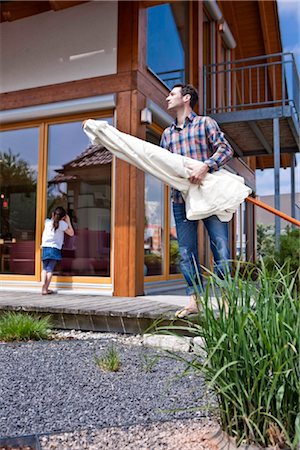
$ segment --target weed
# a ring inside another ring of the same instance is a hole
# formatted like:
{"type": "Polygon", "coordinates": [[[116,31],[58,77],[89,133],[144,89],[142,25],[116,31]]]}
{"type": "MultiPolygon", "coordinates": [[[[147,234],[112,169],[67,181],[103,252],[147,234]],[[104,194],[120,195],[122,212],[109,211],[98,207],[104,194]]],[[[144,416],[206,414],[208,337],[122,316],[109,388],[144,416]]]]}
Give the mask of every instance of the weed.
{"type": "Polygon", "coordinates": [[[107,351],[104,356],[95,356],[95,361],[98,366],[104,371],[109,372],[117,372],[120,368],[121,364],[118,352],[114,346],[111,346],[107,351]]]}

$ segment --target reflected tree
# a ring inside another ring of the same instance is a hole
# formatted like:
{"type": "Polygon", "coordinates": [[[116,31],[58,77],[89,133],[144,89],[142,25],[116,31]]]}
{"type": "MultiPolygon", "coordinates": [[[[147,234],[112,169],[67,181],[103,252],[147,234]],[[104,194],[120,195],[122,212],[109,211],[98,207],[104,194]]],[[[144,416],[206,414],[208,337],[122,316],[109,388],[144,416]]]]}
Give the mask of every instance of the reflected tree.
{"type": "Polygon", "coordinates": [[[27,161],[20,158],[20,154],[13,154],[10,148],[8,151],[0,151],[0,187],[9,187],[10,189],[14,189],[18,186],[22,186],[22,192],[24,188],[28,188],[28,192],[34,191],[36,187],[36,174],[34,170],[30,166],[27,161]]]}
{"type": "Polygon", "coordinates": [[[19,153],[14,154],[9,147],[8,151],[0,151],[0,180],[1,202],[1,236],[8,238],[15,237],[19,230],[30,230],[34,233],[35,225],[35,212],[36,180],[36,171],[31,168],[28,162],[21,158],[19,153]]]}

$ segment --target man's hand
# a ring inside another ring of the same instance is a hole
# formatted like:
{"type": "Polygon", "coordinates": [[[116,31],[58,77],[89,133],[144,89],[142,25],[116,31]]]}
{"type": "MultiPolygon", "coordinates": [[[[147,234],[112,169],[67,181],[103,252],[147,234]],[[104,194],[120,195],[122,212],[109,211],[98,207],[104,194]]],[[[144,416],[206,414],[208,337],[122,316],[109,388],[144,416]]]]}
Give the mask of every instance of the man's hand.
{"type": "Polygon", "coordinates": [[[209,168],[207,164],[204,164],[199,167],[195,168],[195,166],[188,166],[192,171],[190,178],[189,176],[189,181],[193,184],[197,184],[201,185],[206,175],[209,170],[209,168]]]}
{"type": "Polygon", "coordinates": [[[82,124],[82,128],[84,128],[85,124],[87,121],[88,120],[90,119],[87,119],[83,121],[82,124]]]}

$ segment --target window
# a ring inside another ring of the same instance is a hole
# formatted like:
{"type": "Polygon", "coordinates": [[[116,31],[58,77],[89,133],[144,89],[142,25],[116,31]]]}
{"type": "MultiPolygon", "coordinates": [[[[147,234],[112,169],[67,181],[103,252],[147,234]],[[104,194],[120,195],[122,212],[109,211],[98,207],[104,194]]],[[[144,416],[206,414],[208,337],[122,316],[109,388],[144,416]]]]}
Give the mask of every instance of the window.
{"type": "MultiPolygon", "coordinates": [[[[164,238],[165,220],[164,216],[165,202],[165,185],[150,174],[145,174],[145,217],[144,240],[144,276],[163,275],[164,273],[164,238]]],[[[146,140],[156,145],[159,145],[159,138],[157,134],[149,130],[147,130],[146,140]]]]}
{"type": "MultiPolygon", "coordinates": [[[[172,278],[170,275],[180,274],[180,269],[179,265],[180,259],[176,230],[170,198],[170,188],[154,177],[146,173],[145,178],[145,218],[144,241],[144,272],[145,276],[162,276],[167,279],[172,278]]],[[[148,128],[146,138],[147,141],[159,146],[159,135],[163,131],[153,128],[155,129],[148,128]]]]}
{"type": "Polygon", "coordinates": [[[34,275],[35,269],[35,239],[36,217],[37,176],[38,158],[38,128],[29,128],[1,132],[0,163],[0,204],[1,208],[0,229],[0,273],[30,275],[34,275]]]}
{"type": "Polygon", "coordinates": [[[144,263],[145,265],[144,272],[146,276],[155,275],[163,275],[164,251],[164,247],[163,243],[164,237],[164,184],[151,175],[147,174],[145,176],[145,219],[144,242],[144,263]]]}
{"type": "Polygon", "coordinates": [[[179,248],[176,229],[174,216],[173,213],[172,206],[171,204],[170,211],[170,221],[169,240],[170,238],[169,245],[169,273],[172,274],[177,274],[181,273],[179,264],[180,262],[180,257],[179,248]]]}
{"type": "Polygon", "coordinates": [[[82,131],[81,121],[49,125],[48,160],[48,175],[47,216],[51,217],[51,212],[58,206],[63,206],[69,214],[75,233],[74,237],[65,236],[65,240],[62,252],[62,262],[56,266],[56,274],[60,275],[97,276],[110,276],[111,203],[111,154],[101,146],[93,147],[89,146],[88,138],[82,131]]]}
{"type": "Polygon", "coordinates": [[[175,2],[171,4],[166,4],[150,7],[147,11],[148,15],[147,54],[147,63],[150,70],[158,77],[170,88],[176,83],[186,81],[188,77],[186,72],[188,49],[188,2],[175,2]]]}

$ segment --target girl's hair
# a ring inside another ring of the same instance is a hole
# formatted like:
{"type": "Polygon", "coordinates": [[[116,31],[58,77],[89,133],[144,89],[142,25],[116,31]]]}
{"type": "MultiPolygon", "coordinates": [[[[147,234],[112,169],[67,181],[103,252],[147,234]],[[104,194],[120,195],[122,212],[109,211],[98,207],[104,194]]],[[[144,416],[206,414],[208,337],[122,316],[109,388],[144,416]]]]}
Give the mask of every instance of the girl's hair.
{"type": "Polygon", "coordinates": [[[53,229],[56,231],[58,229],[59,225],[59,221],[63,219],[66,215],[66,212],[64,208],[62,207],[58,207],[54,210],[53,215],[53,229]]]}

